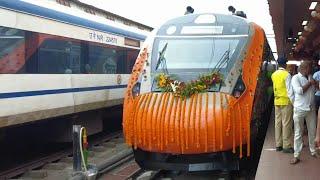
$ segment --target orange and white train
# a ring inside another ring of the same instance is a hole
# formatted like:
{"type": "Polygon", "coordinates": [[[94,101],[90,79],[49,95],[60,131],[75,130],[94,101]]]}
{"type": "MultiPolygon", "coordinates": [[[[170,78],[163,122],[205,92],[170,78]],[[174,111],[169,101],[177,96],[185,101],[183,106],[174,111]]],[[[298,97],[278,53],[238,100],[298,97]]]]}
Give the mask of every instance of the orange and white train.
{"type": "Polygon", "coordinates": [[[249,22],[244,18],[233,15],[227,15],[207,13],[208,14],[190,14],[170,20],[154,31],[147,39],[135,63],[128,85],[125,96],[123,119],[123,128],[126,142],[134,148],[135,158],[139,165],[147,169],[160,169],[193,171],[218,169],[227,170],[239,170],[239,160],[250,156],[257,136],[267,124],[266,117],[270,108],[271,94],[266,92],[271,86],[267,67],[274,59],[263,29],[255,23],[249,22]]]}

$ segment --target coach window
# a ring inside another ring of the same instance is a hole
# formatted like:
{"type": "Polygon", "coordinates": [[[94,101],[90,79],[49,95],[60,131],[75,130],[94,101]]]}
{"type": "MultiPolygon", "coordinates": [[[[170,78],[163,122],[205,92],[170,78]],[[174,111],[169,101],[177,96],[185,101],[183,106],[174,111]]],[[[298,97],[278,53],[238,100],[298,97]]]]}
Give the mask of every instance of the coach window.
{"type": "Polygon", "coordinates": [[[1,74],[8,73],[24,73],[22,72],[21,72],[25,62],[25,32],[21,30],[10,28],[4,27],[0,27],[0,72],[1,74]]]}
{"type": "Polygon", "coordinates": [[[105,47],[93,45],[89,45],[89,60],[88,64],[90,67],[91,73],[94,74],[115,74],[117,71],[117,51],[114,49],[110,47],[105,47]]]}
{"type": "Polygon", "coordinates": [[[135,63],[137,56],[138,58],[139,50],[133,49],[134,50],[129,50],[127,54],[127,61],[126,74],[130,74],[132,70],[135,63]]]}
{"type": "Polygon", "coordinates": [[[121,50],[118,50],[117,53],[117,72],[115,73],[120,74],[126,74],[125,72],[126,68],[127,50],[125,49],[121,50]]]}
{"type": "Polygon", "coordinates": [[[135,49],[124,48],[122,49],[117,51],[117,74],[130,74],[132,70],[133,66],[138,55],[139,51],[135,49]]]}
{"type": "Polygon", "coordinates": [[[38,64],[39,68],[39,73],[42,74],[75,74],[80,73],[80,45],[79,43],[75,43],[67,40],[47,39],[41,44],[39,52],[39,60],[38,64]]]}

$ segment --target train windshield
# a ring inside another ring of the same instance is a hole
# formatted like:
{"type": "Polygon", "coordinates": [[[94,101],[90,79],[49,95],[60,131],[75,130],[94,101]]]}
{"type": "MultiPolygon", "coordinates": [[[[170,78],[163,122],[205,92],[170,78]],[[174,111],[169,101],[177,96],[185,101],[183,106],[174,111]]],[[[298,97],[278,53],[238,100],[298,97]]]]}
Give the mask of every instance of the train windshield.
{"type": "Polygon", "coordinates": [[[231,63],[234,61],[235,57],[238,53],[234,53],[238,51],[240,47],[241,38],[217,38],[213,37],[211,38],[202,38],[168,39],[160,39],[156,40],[155,49],[153,56],[153,68],[154,72],[161,72],[165,70],[169,73],[190,72],[208,72],[214,69],[218,69],[222,74],[227,73],[231,63]]]}

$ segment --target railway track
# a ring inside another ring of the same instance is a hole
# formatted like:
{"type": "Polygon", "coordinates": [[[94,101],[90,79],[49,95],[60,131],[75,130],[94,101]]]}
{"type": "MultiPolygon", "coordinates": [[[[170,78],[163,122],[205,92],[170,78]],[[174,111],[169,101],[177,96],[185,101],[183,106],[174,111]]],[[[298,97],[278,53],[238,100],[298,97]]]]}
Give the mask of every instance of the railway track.
{"type": "MultiPolygon", "coordinates": [[[[72,147],[64,150],[57,152],[53,154],[47,155],[30,162],[26,163],[20,165],[5,171],[0,172],[0,180],[11,179],[42,179],[46,180],[57,179],[73,179],[72,154],[72,147]]],[[[131,148],[125,145],[121,132],[117,132],[112,134],[100,136],[89,142],[91,145],[89,149],[89,156],[88,161],[90,164],[94,164],[98,166],[99,173],[104,173],[109,171],[116,167],[133,159],[133,154],[131,148]]]]}
{"type": "MultiPolygon", "coordinates": [[[[125,144],[121,132],[117,132],[112,134],[100,136],[90,141],[89,156],[88,162],[97,166],[99,172],[97,179],[103,180],[108,179],[114,179],[121,180],[130,179],[134,180],[165,179],[215,179],[219,180],[224,179],[228,180],[231,179],[254,179],[249,175],[236,173],[206,172],[197,172],[193,173],[181,172],[174,172],[159,170],[161,171],[144,171],[135,163],[132,149],[125,144]]],[[[41,179],[45,180],[62,179],[78,180],[83,178],[73,174],[72,159],[72,148],[70,148],[40,158],[34,161],[23,164],[9,170],[0,173],[0,180],[5,179],[18,179],[22,180],[31,179],[41,179]]]]}

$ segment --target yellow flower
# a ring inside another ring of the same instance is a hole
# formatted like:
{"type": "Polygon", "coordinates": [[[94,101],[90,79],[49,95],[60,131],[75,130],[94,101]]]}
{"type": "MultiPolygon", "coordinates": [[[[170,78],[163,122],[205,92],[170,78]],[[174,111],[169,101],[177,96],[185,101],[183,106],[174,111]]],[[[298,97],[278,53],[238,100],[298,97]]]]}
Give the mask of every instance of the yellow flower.
{"type": "Polygon", "coordinates": [[[160,79],[158,84],[160,88],[161,87],[165,87],[166,81],[164,79],[160,79]]]}
{"type": "Polygon", "coordinates": [[[160,74],[159,77],[159,79],[158,86],[162,88],[163,86],[164,88],[167,83],[167,78],[164,74],[160,74]]]}
{"type": "Polygon", "coordinates": [[[197,84],[197,88],[198,90],[202,90],[206,89],[206,86],[202,85],[199,84],[198,86],[197,84]]]}

